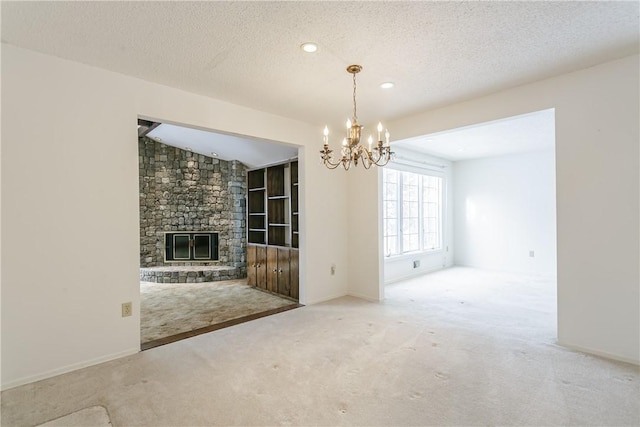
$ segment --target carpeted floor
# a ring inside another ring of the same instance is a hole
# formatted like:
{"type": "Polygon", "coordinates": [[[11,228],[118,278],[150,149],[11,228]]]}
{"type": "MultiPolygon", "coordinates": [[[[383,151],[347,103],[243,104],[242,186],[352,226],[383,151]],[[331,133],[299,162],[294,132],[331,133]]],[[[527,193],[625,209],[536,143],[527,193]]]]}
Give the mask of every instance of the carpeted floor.
{"type": "Polygon", "coordinates": [[[105,408],[100,406],[93,406],[93,407],[82,409],[75,412],[37,426],[38,427],[112,427],[108,414],[105,408]]]}
{"type": "Polygon", "coordinates": [[[115,426],[295,425],[341,426],[451,426],[519,425],[538,426],[640,426],[640,375],[638,367],[568,350],[555,344],[555,285],[552,279],[510,275],[463,268],[454,268],[386,287],[387,299],[382,305],[346,297],[270,316],[146,351],[135,355],[2,392],[2,426],[32,426],[93,405],[104,405],[115,426]]]}
{"type": "Polygon", "coordinates": [[[245,279],[213,282],[191,283],[159,283],[141,282],[140,288],[141,294],[141,342],[144,343],[217,324],[233,319],[290,305],[295,302],[275,296],[248,286],[245,279]]]}

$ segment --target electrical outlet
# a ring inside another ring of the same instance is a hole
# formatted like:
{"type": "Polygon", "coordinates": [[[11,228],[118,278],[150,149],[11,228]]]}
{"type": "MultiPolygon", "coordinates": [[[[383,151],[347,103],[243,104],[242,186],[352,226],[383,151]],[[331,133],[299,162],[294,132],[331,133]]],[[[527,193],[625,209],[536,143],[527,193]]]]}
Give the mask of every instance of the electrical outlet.
{"type": "Polygon", "coordinates": [[[414,260],[413,262],[413,266],[414,270],[415,268],[419,268],[420,266],[420,260],[414,260]]]}
{"type": "Polygon", "coordinates": [[[529,253],[529,257],[534,257],[535,255],[534,251],[532,250],[530,250],[529,253]]]}
{"type": "Polygon", "coordinates": [[[336,267],[335,263],[334,265],[333,263],[331,266],[331,275],[335,275],[336,267]]]}
{"type": "Polygon", "coordinates": [[[122,303],[122,317],[128,317],[132,315],[132,302],[124,302],[126,303],[122,303]]]}

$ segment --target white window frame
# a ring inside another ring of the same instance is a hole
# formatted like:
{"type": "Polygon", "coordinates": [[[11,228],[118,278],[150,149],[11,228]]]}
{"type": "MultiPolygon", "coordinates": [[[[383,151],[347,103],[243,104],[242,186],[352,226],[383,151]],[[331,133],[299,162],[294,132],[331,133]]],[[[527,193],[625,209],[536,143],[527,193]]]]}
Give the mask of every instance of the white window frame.
{"type": "MultiPolygon", "coordinates": [[[[437,253],[443,251],[444,241],[444,220],[443,222],[445,200],[446,178],[444,174],[438,171],[409,167],[395,167],[391,168],[387,166],[388,169],[392,169],[398,173],[396,211],[396,232],[397,236],[396,245],[399,253],[387,254],[385,242],[386,235],[383,228],[383,254],[386,259],[393,259],[405,256],[414,256],[421,253],[437,253]],[[411,173],[416,174],[420,177],[418,189],[418,199],[419,219],[418,224],[419,230],[418,234],[419,242],[419,249],[405,252],[403,249],[403,232],[402,228],[403,210],[402,188],[403,182],[403,173],[411,173]],[[440,182],[438,210],[438,247],[434,248],[425,248],[424,242],[425,238],[424,227],[424,218],[423,181],[422,176],[429,176],[439,178],[440,182]]],[[[382,184],[382,188],[383,210],[385,202],[385,181],[383,175],[382,184]]],[[[383,222],[386,218],[386,212],[383,211],[383,222]]]]}

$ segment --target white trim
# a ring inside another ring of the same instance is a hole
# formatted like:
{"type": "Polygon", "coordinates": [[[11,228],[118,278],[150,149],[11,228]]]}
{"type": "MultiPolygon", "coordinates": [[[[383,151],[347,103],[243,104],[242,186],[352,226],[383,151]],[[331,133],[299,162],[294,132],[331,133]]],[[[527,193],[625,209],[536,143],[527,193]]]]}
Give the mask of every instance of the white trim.
{"type": "Polygon", "coordinates": [[[379,298],[372,297],[357,293],[351,292],[350,292],[346,295],[349,296],[360,299],[370,302],[378,303],[382,300],[379,298]]]}
{"type": "Polygon", "coordinates": [[[640,367],[640,359],[634,359],[610,353],[603,351],[595,350],[590,348],[564,343],[559,340],[555,342],[557,345],[568,349],[572,351],[576,351],[589,354],[596,356],[627,363],[635,365],[640,367]]]}
{"type": "Polygon", "coordinates": [[[437,266],[439,267],[434,267],[421,270],[404,275],[399,277],[395,277],[391,279],[384,281],[384,286],[391,284],[402,281],[417,277],[448,268],[451,266],[441,266],[443,267],[437,266]]]}
{"type": "Polygon", "coordinates": [[[399,262],[408,259],[417,257],[428,256],[438,254],[444,252],[443,248],[432,250],[428,250],[409,252],[401,254],[389,256],[383,256],[383,261],[388,263],[399,262]]]}
{"type": "Polygon", "coordinates": [[[446,164],[444,164],[426,161],[417,160],[397,155],[396,156],[391,164],[389,162],[389,167],[400,170],[407,170],[411,171],[418,170],[435,172],[440,173],[444,173],[444,170],[450,167],[446,164]]]}
{"type": "Polygon", "coordinates": [[[313,305],[318,304],[329,301],[335,299],[341,298],[349,295],[346,293],[341,293],[343,294],[339,294],[322,298],[317,300],[309,301],[305,302],[304,305],[313,305]]]}
{"type": "Polygon", "coordinates": [[[27,384],[46,379],[83,368],[96,365],[113,360],[139,353],[141,348],[136,347],[131,349],[120,352],[73,364],[34,375],[17,379],[1,385],[0,389],[3,391],[16,387],[27,384]]]}

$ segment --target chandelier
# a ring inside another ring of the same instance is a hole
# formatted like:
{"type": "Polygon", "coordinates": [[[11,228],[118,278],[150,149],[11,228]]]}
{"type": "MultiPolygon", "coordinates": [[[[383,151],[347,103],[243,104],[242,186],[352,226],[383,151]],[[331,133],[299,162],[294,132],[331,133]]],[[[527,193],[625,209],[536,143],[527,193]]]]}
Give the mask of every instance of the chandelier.
{"type": "Polygon", "coordinates": [[[383,126],[380,122],[377,127],[377,142],[375,146],[373,144],[373,137],[369,134],[368,141],[368,148],[360,144],[361,133],[363,126],[358,125],[357,118],[356,93],[356,74],[362,70],[361,65],[351,65],[345,70],[353,76],[353,115],[352,120],[347,120],[346,125],[347,130],[346,135],[342,142],[341,157],[334,161],[333,150],[329,149],[328,140],[329,131],[327,126],[324,129],[324,143],[323,150],[320,151],[323,164],[330,169],[334,169],[341,165],[348,171],[352,164],[357,166],[360,161],[366,170],[373,165],[382,167],[386,165],[391,159],[394,153],[391,151],[389,143],[389,131],[385,129],[385,142],[383,143],[381,135],[382,135],[383,126]]]}

